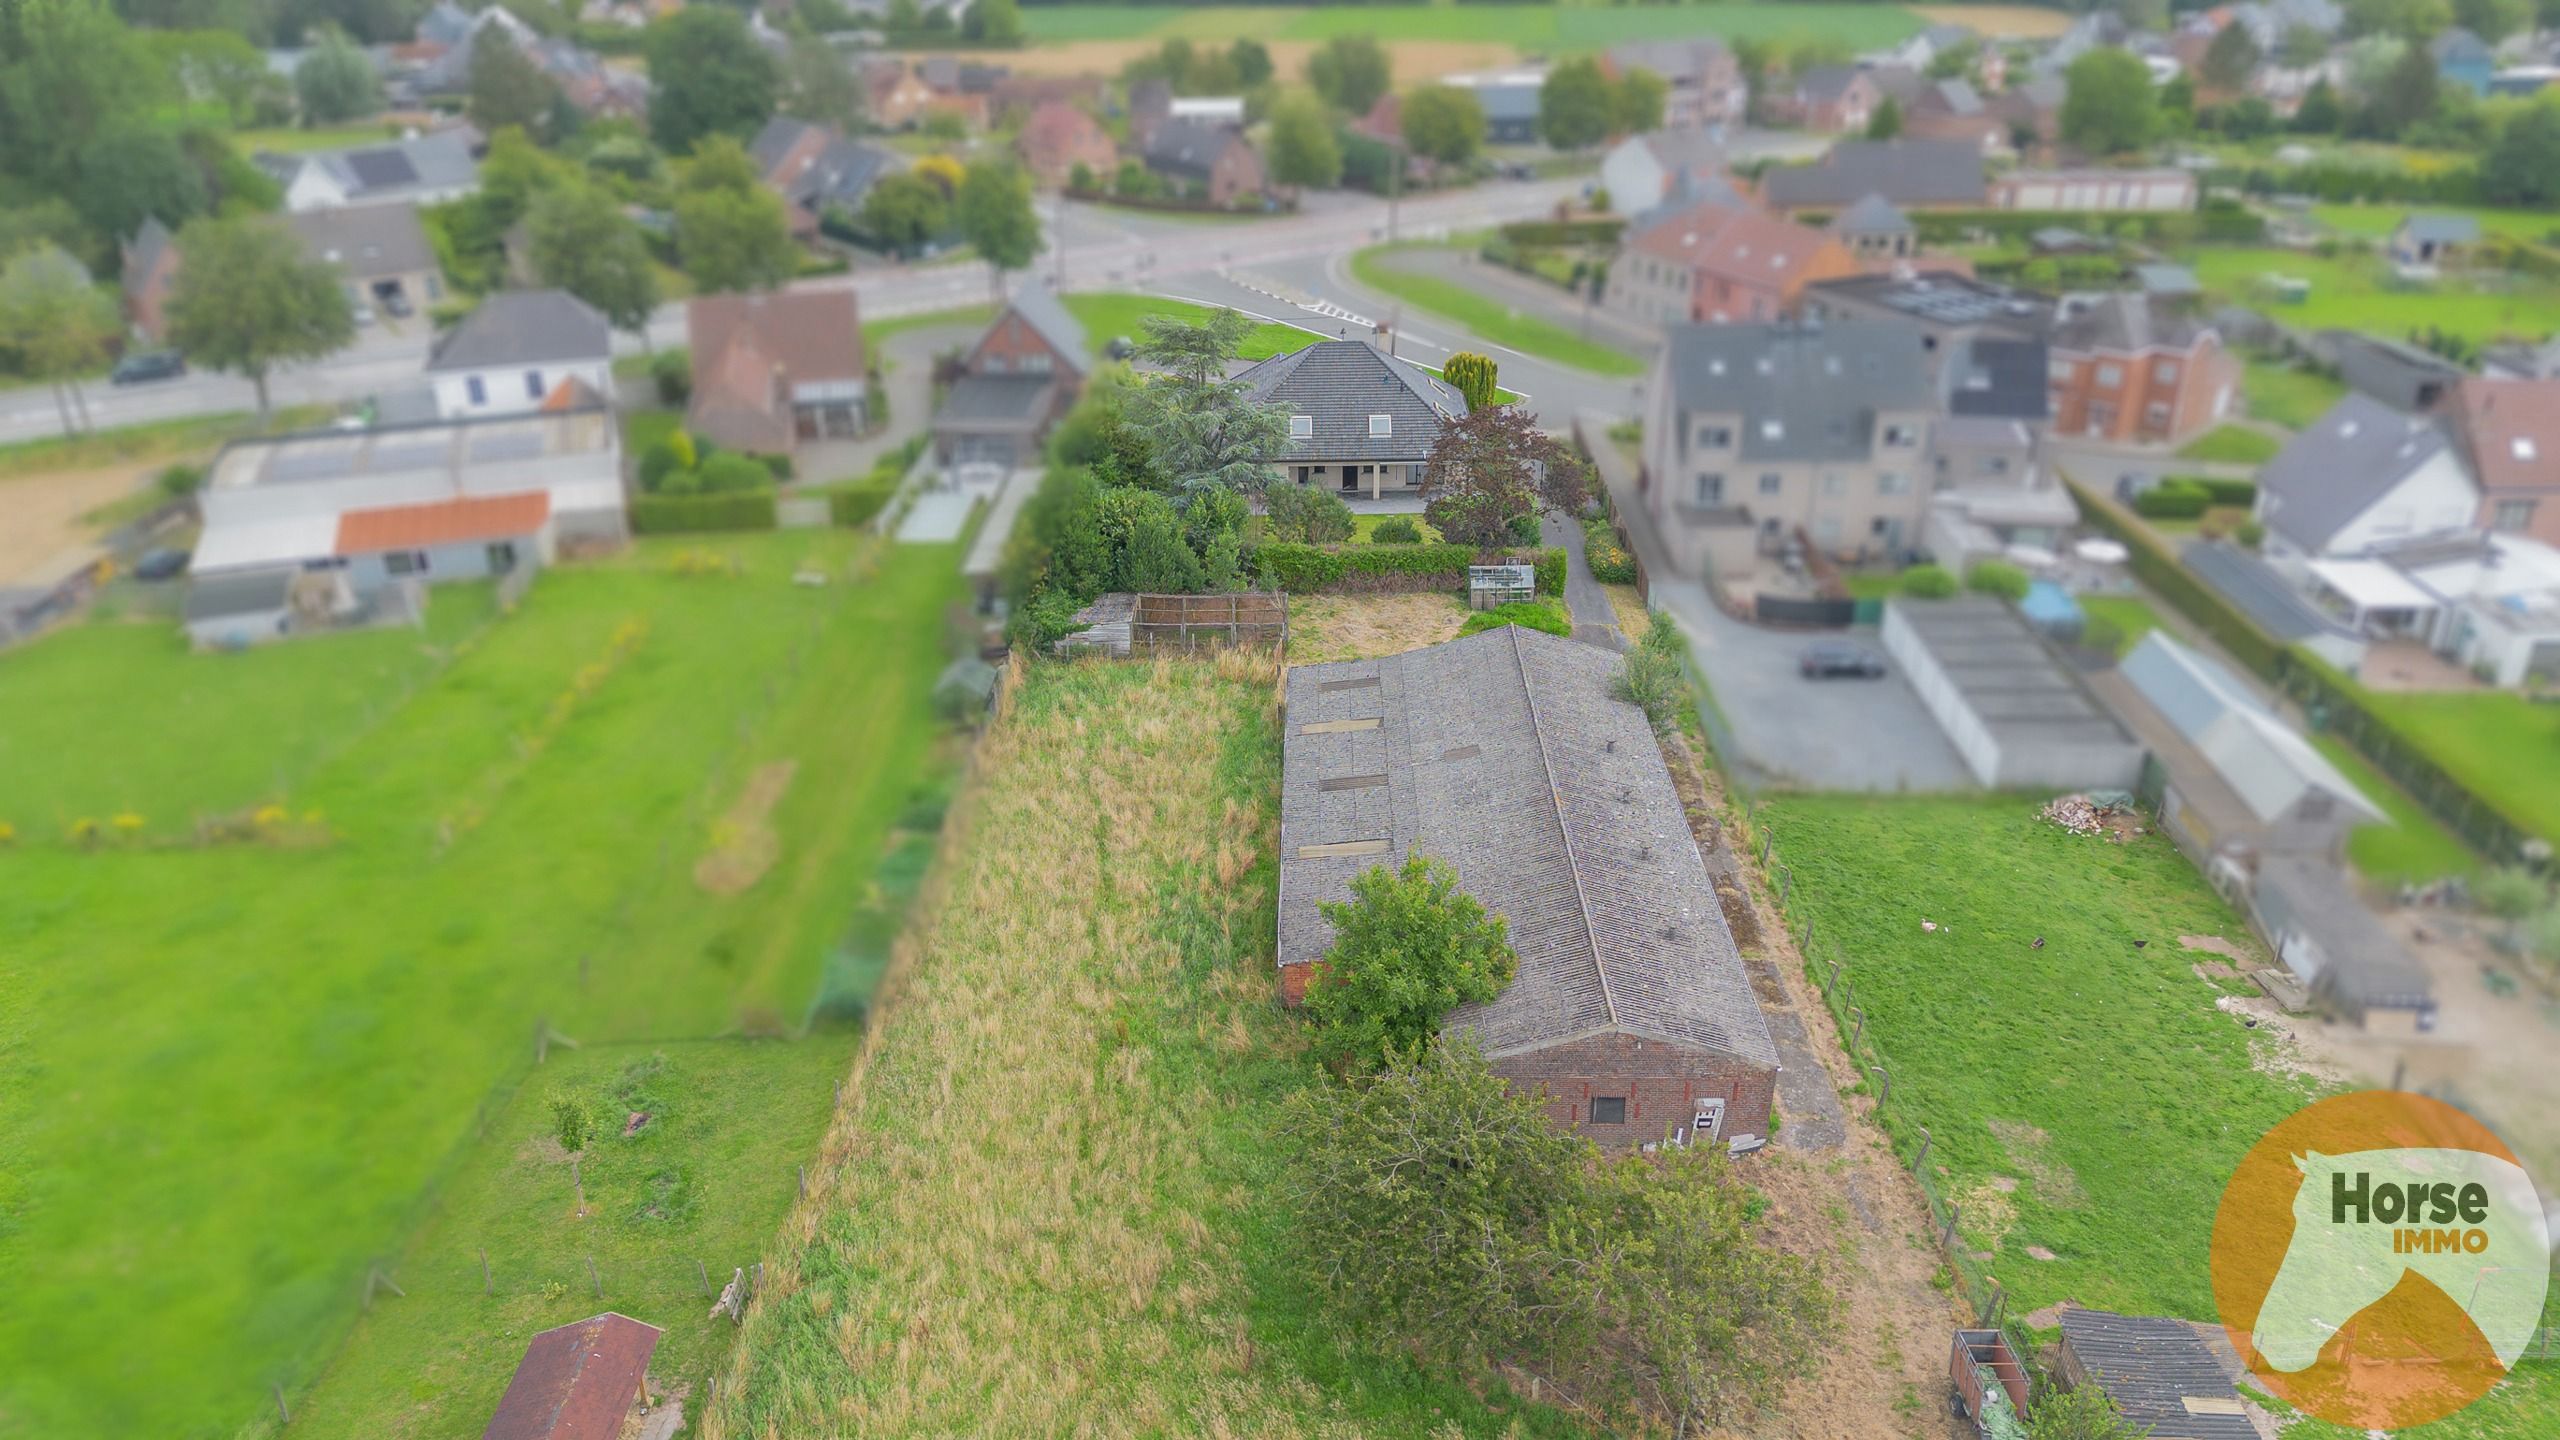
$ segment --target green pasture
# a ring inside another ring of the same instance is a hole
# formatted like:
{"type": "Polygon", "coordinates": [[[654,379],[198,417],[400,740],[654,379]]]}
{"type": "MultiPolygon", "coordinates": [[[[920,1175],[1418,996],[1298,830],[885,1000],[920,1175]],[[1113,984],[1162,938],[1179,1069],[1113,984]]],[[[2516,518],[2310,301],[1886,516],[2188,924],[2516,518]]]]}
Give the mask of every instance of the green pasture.
{"type": "Polygon", "coordinates": [[[2219,300],[2261,308],[2279,322],[2302,329],[2344,327],[2398,340],[2430,326],[2478,343],[2512,336],[2539,340],[2560,329],[2560,284],[2513,275],[2449,276],[2435,284],[2402,289],[2391,286],[2388,261],[2376,254],[2325,256],[2273,248],[2209,248],[2196,251],[2189,261],[2208,291],[2219,300]],[[2273,274],[2309,280],[2310,296],[2300,304],[2281,303],[2261,291],[2261,280],[2273,274]]]}
{"type": "MultiPolygon", "coordinates": [[[[0,701],[45,735],[36,771],[14,752],[0,769],[37,790],[27,815],[133,805],[151,824],[91,848],[22,822],[0,911],[0,1277],[17,1299],[0,1325],[0,1414],[27,1433],[232,1437],[311,1384],[357,1315],[369,1266],[393,1270],[445,1179],[484,1173],[544,1027],[586,1047],[796,1030],[830,949],[863,901],[893,824],[938,753],[926,692],[943,663],[940,612],[960,591],[950,546],[866,550],[855,536],[820,532],[641,543],[623,558],[546,573],[514,613],[485,622],[486,598],[440,589],[429,631],[296,642],[237,654],[191,655],[163,633],[93,622],[0,657],[0,701]],[[159,817],[272,802],[280,818],[255,838],[197,847],[159,817]],[[700,861],[768,847],[771,863],[717,889],[696,877],[700,861]],[[796,764],[765,810],[741,807],[751,778],[796,764]]],[[[740,1220],[774,1213],[773,1165],[737,1180],[740,1220]]],[[[815,1128],[778,1107],[770,1143],[805,1150],[815,1128]]],[[[506,1327],[457,1346],[523,1338],[506,1327]]]]}

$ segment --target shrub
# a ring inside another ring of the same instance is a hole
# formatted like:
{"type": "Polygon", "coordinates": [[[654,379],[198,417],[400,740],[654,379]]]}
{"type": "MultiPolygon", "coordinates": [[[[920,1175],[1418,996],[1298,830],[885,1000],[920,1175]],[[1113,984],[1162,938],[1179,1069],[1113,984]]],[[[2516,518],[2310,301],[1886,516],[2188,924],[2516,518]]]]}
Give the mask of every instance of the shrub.
{"type": "Polygon", "coordinates": [[[1507,527],[1514,543],[1523,546],[1535,546],[1539,544],[1542,534],[1539,516],[1532,511],[1511,516],[1507,523],[1507,527]]]}
{"type": "Polygon", "coordinates": [[[1634,584],[1637,579],[1637,569],[1633,556],[1618,543],[1614,528],[1605,516],[1591,516],[1584,520],[1586,560],[1595,579],[1604,584],[1634,584]]]}
{"type": "Polygon", "coordinates": [[[723,493],[642,495],[633,501],[630,511],[631,528],[635,534],[657,534],[768,530],[777,526],[775,493],[769,487],[723,493]]]}
{"type": "Polygon", "coordinates": [[[1320,546],[1289,542],[1266,542],[1255,553],[1254,570],[1259,586],[1301,593],[1335,590],[1356,593],[1389,593],[1460,589],[1465,585],[1469,565],[1494,561],[1536,564],[1539,592],[1560,596],[1565,576],[1564,552],[1558,549],[1524,553],[1499,551],[1479,553],[1471,547],[1446,543],[1320,546]]]}
{"type": "Polygon", "coordinates": [[[680,349],[657,354],[650,362],[650,372],[660,404],[671,408],[684,406],[690,399],[691,377],[689,355],[680,349]]]}
{"type": "Polygon", "coordinates": [[[2132,503],[2135,512],[2147,518],[2166,519],[2191,519],[2200,517],[2212,502],[2210,495],[2201,483],[2184,477],[2170,477],[2135,496],[2132,503]]]}
{"type": "Polygon", "coordinates": [[[895,493],[899,478],[893,475],[884,479],[876,476],[834,487],[826,491],[832,524],[845,527],[857,527],[867,524],[878,516],[895,493]]]}
{"type": "Polygon", "coordinates": [[[1959,587],[1955,576],[1944,567],[1933,564],[1924,564],[1908,569],[1901,577],[1900,590],[1903,595],[1919,599],[1942,599],[1954,596],[1959,587]]]}
{"type": "Polygon", "coordinates": [[[1415,851],[1395,870],[1379,865],[1353,876],[1349,902],[1323,902],[1319,908],[1337,929],[1324,966],[1309,985],[1304,1005],[1320,1027],[1320,1045],[1338,1060],[1365,1068],[1431,1043],[1452,1004],[1494,998],[1509,984],[1517,964],[1502,916],[1491,914],[1460,886],[1454,870],[1415,851]]]}
{"type": "Polygon", "coordinates": [[[1573,627],[1569,617],[1561,605],[1554,600],[1512,602],[1470,614],[1458,633],[1463,636],[1507,625],[1516,625],[1554,635],[1569,637],[1573,627]]]}
{"type": "Polygon", "coordinates": [[[735,452],[721,451],[710,456],[698,466],[699,490],[706,495],[718,495],[762,489],[771,486],[772,473],[754,457],[735,452]]]}
{"type": "Polygon", "coordinates": [[[2232,538],[2240,545],[2251,550],[2256,550],[2262,545],[2265,531],[2262,523],[2254,518],[2242,522],[2234,528],[2232,538]]]}
{"type": "Polygon", "coordinates": [[[653,442],[642,451],[637,470],[638,483],[643,493],[654,493],[666,488],[667,477],[691,468],[680,456],[671,436],[653,442]]]}
{"type": "Polygon", "coordinates": [[[2204,491],[2211,505],[2218,506],[2253,507],[2257,498],[2257,485],[2253,480],[2203,477],[2172,477],[2182,482],[2197,485],[2204,491]]]}
{"type": "Polygon", "coordinates": [[[795,468],[793,458],[787,454],[765,454],[753,457],[764,466],[773,480],[777,482],[786,482],[794,478],[795,468]]]}
{"type": "Polygon", "coordinates": [[[1270,534],[1278,540],[1312,544],[1330,544],[1350,539],[1356,527],[1355,518],[1347,504],[1332,490],[1280,481],[1268,486],[1264,496],[1270,534]]]}
{"type": "Polygon", "coordinates": [[[2023,598],[2031,583],[2025,571],[2014,565],[1995,560],[1985,560],[1974,563],[1964,576],[1967,587],[1977,592],[2014,602],[2023,598]]]}
{"type": "Polygon", "coordinates": [[[1424,537],[1418,522],[1411,517],[1399,515],[1382,520],[1371,532],[1372,543],[1387,544],[1421,544],[1424,537]]]}
{"type": "Polygon", "coordinates": [[[554,1135],[562,1150],[574,1154],[581,1152],[598,1131],[597,1119],[593,1110],[580,1098],[568,1095],[554,1095],[549,1102],[554,1135]]]}
{"type": "Polygon", "coordinates": [[[201,466],[182,462],[169,465],[159,473],[156,483],[163,495],[174,500],[196,492],[203,485],[204,471],[201,466]]]}

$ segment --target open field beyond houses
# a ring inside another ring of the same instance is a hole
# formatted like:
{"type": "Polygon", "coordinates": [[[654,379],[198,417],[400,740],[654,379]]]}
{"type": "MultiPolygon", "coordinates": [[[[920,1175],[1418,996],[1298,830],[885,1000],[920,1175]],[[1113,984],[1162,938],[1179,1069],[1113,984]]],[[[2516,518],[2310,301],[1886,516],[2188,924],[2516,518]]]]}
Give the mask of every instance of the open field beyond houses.
{"type": "Polygon", "coordinates": [[[975,793],[956,817],[944,895],[888,1005],[744,1333],[744,1349],[702,1431],[714,1440],[827,1435],[1524,1435],[1580,1433],[1551,1412],[1469,1392],[1337,1333],[1295,1279],[1268,1120],[1280,1098],[1321,1077],[1271,998],[1278,739],[1269,659],[1237,655],[1218,663],[1093,663],[1035,668],[985,741],[975,793]]]}
{"type": "MultiPolygon", "coordinates": [[[[821,1124],[848,1042],[719,1039],[801,1029],[828,954],[873,883],[887,839],[938,767],[927,690],[943,661],[939,612],[957,589],[953,550],[806,533],[639,545],[615,561],[547,572],[513,615],[494,616],[485,593],[440,589],[430,631],[323,637],[236,655],[187,655],[172,626],[81,625],[0,659],[0,707],[13,717],[0,765],[19,837],[0,896],[0,1287],[0,1433],[57,1436],[226,1437],[273,1428],[272,1386],[321,1400],[288,1433],[476,1435],[528,1332],[598,1310],[580,1255],[597,1254],[607,1288],[666,1324],[701,1314],[692,1262],[742,1264],[768,1241],[821,1124]],[[547,1097],[565,1090],[660,1116],[586,1172],[592,1214],[578,1222],[560,1156],[541,1150],[547,1097]],[[415,1288],[377,1301],[366,1331],[332,1368],[376,1263],[415,1288]],[[260,840],[197,846],[195,820],[264,810],[260,840]],[[86,850],[66,827],[122,812],[138,823],[86,850]],[[530,1069],[543,1021],[581,1046],[530,1069]],[[761,873],[703,864],[732,850],[771,858],[761,873]],[[490,1248],[499,1294],[483,1302],[473,1249],[490,1248]]],[[[671,1334],[667,1382],[710,1363],[704,1338],[671,1334]]]]}

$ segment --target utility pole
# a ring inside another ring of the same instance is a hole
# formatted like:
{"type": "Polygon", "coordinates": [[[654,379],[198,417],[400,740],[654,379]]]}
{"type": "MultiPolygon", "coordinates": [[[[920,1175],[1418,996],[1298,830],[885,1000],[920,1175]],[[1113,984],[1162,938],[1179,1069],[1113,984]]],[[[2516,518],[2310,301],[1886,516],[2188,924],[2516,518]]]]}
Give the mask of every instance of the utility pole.
{"type": "Polygon", "coordinates": [[[1398,213],[1403,175],[1408,162],[1404,146],[1400,140],[1388,143],[1391,155],[1388,224],[1388,242],[1395,243],[1398,237],[1398,213]]]}

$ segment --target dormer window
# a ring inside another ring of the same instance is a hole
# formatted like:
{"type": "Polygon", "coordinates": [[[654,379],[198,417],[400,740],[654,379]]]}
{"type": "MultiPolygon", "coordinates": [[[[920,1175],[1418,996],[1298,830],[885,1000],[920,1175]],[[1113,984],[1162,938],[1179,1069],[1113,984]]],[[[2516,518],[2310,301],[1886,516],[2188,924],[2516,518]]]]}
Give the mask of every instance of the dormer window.
{"type": "Polygon", "coordinates": [[[1314,432],[1313,416],[1293,414],[1289,422],[1291,439],[1304,439],[1311,438],[1314,432]]]}
{"type": "Polygon", "coordinates": [[[1380,438],[1392,436],[1392,415],[1381,413],[1369,415],[1368,432],[1371,438],[1380,438]]]}

